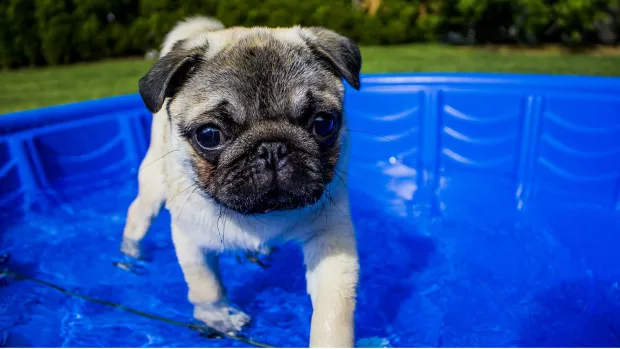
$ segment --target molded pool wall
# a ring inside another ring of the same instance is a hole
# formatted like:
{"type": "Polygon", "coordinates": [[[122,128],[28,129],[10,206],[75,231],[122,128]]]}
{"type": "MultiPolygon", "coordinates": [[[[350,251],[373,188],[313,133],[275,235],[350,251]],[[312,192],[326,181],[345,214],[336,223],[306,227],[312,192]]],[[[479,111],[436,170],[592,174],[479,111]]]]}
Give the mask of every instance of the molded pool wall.
{"type": "MultiPolygon", "coordinates": [[[[412,187],[399,195],[407,201],[428,204],[433,211],[442,210],[437,197],[441,192],[441,179],[458,172],[459,176],[452,179],[458,189],[460,181],[465,191],[473,183],[490,179],[509,183],[510,190],[488,193],[512,198],[517,209],[530,202],[558,200],[612,209],[620,208],[620,79],[595,77],[472,74],[386,74],[363,76],[361,92],[347,87],[346,110],[352,142],[350,180],[363,187],[364,178],[388,181],[394,178],[376,164],[399,164],[408,170],[398,175],[412,183],[412,187]]],[[[151,117],[138,95],[129,95],[1,115],[0,120],[0,209],[40,205],[51,198],[95,185],[136,170],[148,145],[151,117]]]]}

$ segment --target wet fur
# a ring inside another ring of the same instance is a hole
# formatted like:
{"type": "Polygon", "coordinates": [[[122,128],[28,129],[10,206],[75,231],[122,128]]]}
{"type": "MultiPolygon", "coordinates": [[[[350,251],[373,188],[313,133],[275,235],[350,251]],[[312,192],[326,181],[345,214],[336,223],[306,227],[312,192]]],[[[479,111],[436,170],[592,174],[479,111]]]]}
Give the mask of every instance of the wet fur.
{"type": "Polygon", "coordinates": [[[238,332],[250,319],[227,302],[221,284],[217,253],[229,249],[259,251],[289,240],[297,241],[302,245],[307,272],[308,290],[314,307],[310,346],[353,346],[353,316],[359,267],[346,185],[346,172],[348,143],[342,111],[344,92],[341,77],[358,89],[361,58],[355,44],[333,32],[319,28],[233,28],[222,30],[209,18],[195,18],[181,23],[167,36],[161,58],[140,82],[140,92],[148,108],[154,113],[151,144],[139,172],[139,193],[129,209],[122,247],[123,252],[134,257],[141,257],[140,243],[163,204],[171,212],[173,242],[189,291],[188,298],[195,306],[195,317],[223,331],[238,332]],[[282,187],[275,198],[265,197],[267,187],[261,180],[262,173],[256,169],[255,148],[262,142],[278,141],[291,149],[290,166],[279,174],[282,187]],[[200,149],[192,138],[197,128],[206,124],[215,124],[232,136],[230,143],[216,151],[200,149]],[[336,114],[340,128],[333,136],[319,139],[308,131],[313,117],[318,111],[336,114]],[[267,213],[251,214],[255,206],[267,213]],[[275,203],[274,212],[264,207],[275,203]]]}

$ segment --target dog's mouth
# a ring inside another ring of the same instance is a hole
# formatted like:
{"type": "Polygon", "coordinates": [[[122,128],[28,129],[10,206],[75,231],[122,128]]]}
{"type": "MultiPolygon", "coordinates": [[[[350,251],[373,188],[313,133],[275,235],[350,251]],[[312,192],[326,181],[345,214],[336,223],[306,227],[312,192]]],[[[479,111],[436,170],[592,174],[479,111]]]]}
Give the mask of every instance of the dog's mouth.
{"type": "Polygon", "coordinates": [[[264,214],[281,211],[287,211],[299,209],[312,205],[319,201],[323,194],[324,188],[316,188],[308,192],[304,191],[296,192],[287,191],[280,188],[272,188],[263,194],[258,196],[249,195],[243,202],[229,203],[219,199],[219,203],[237,212],[245,215],[264,214]]]}
{"type": "Polygon", "coordinates": [[[245,214],[263,214],[271,212],[293,210],[298,209],[315,204],[319,200],[323,193],[323,189],[316,189],[310,193],[298,194],[283,190],[279,188],[274,188],[265,193],[255,204],[248,208],[245,214]]]}

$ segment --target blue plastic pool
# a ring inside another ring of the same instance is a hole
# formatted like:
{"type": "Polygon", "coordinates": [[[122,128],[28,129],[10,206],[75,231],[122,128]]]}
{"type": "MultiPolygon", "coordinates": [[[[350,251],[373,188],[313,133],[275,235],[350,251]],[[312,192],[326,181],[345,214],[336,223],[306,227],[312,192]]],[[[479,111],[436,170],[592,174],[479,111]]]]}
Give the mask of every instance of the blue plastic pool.
{"type": "MultiPolygon", "coordinates": [[[[348,90],[346,106],[353,143],[349,188],[360,250],[362,270],[356,324],[358,346],[539,347],[620,346],[620,79],[564,76],[411,74],[407,75],[365,75],[361,92],[348,90]]],[[[85,295],[114,302],[181,321],[190,321],[191,313],[181,272],[176,262],[169,234],[169,217],[164,213],[155,223],[148,238],[152,257],[141,276],[115,267],[126,210],[136,191],[136,169],[148,145],[150,117],[137,94],[0,116],[0,252],[11,253],[10,270],[51,282],[85,295]]],[[[0,287],[0,345],[8,346],[126,347],[131,346],[246,346],[234,341],[200,337],[196,332],[79,299],[34,282],[9,280],[0,287]]],[[[278,347],[307,346],[311,309],[305,286],[301,254],[294,247],[285,246],[274,255],[270,269],[247,262],[240,264],[234,255],[224,257],[223,268],[231,299],[254,317],[247,337],[278,347]]]]}

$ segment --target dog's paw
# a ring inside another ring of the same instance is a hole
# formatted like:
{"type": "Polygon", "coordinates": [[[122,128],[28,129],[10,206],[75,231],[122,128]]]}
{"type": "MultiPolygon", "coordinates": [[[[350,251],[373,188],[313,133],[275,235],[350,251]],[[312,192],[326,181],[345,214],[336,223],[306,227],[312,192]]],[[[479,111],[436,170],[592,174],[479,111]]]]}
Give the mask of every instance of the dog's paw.
{"type": "Polygon", "coordinates": [[[133,273],[139,275],[145,274],[146,268],[145,262],[128,256],[124,256],[124,257],[117,261],[113,262],[114,266],[119,268],[133,273]]]}
{"type": "MultiPolygon", "coordinates": [[[[114,266],[123,270],[133,273],[137,275],[144,275],[146,270],[146,269],[143,262],[139,260],[135,260],[131,261],[123,260],[113,262],[114,266]]],[[[127,260],[131,257],[126,257],[127,260]]]]}
{"type": "Polygon", "coordinates": [[[194,318],[205,323],[208,326],[216,330],[226,334],[233,335],[242,330],[251,320],[250,316],[239,310],[225,301],[220,301],[212,304],[204,304],[196,305],[194,309],[194,318]]]}
{"type": "Polygon", "coordinates": [[[143,253],[140,243],[137,241],[129,239],[123,239],[121,246],[121,252],[130,257],[137,259],[143,259],[144,256],[143,253]]]}

